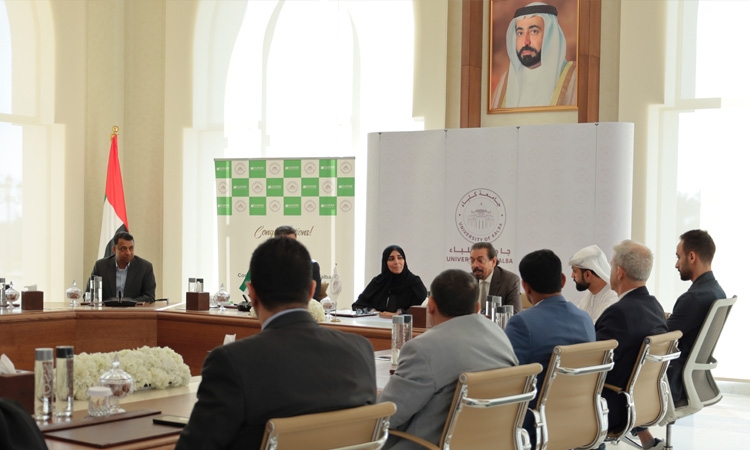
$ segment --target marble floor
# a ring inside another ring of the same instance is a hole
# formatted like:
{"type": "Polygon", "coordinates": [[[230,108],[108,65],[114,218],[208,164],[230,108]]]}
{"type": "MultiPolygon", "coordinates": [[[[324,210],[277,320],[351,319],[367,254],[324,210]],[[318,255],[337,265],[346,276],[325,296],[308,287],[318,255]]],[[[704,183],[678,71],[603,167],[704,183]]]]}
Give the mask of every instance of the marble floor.
{"type": "MultiPolygon", "coordinates": [[[[743,450],[750,449],[750,395],[743,393],[729,393],[725,391],[723,399],[715,405],[705,408],[696,414],[679,420],[672,428],[672,442],[675,450],[707,450],[720,449],[743,450]]],[[[651,432],[656,438],[664,439],[666,434],[666,427],[651,427],[651,432]]],[[[607,450],[629,450],[634,448],[622,442],[616,445],[607,444],[607,450]]]]}

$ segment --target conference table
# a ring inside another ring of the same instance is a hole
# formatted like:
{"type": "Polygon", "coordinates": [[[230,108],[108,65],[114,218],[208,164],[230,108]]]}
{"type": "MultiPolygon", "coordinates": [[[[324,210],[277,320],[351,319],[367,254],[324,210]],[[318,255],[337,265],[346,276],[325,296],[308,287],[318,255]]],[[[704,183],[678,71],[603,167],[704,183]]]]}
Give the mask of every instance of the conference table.
{"type": "MultiPolygon", "coordinates": [[[[33,370],[35,349],[42,347],[52,348],[64,345],[73,345],[76,353],[110,352],[147,346],[168,347],[181,355],[193,375],[199,375],[207,353],[213,348],[223,344],[226,335],[235,335],[237,340],[261,332],[261,325],[259,321],[236,309],[199,311],[185,310],[185,303],[167,305],[158,302],[149,305],[127,308],[78,306],[73,308],[62,303],[45,303],[44,311],[23,311],[19,308],[10,309],[0,308],[0,354],[5,353],[14,363],[17,369],[33,370]]],[[[369,340],[375,350],[389,349],[391,344],[391,321],[374,316],[353,318],[341,316],[340,322],[320,324],[326,327],[363,336],[369,340]]],[[[412,334],[419,335],[425,329],[415,328],[412,334]]]]}
{"type": "MultiPolygon", "coordinates": [[[[61,423],[55,422],[42,426],[49,450],[76,450],[96,448],[107,448],[112,450],[173,449],[181,429],[153,424],[153,419],[158,413],[188,417],[195,402],[203,361],[210,350],[223,343],[226,335],[235,335],[236,340],[261,332],[261,322],[236,309],[199,311],[187,311],[184,303],[168,304],[158,303],[128,308],[79,306],[73,307],[63,303],[45,303],[43,311],[25,311],[18,308],[0,308],[0,353],[10,357],[17,369],[33,370],[35,348],[73,345],[76,353],[110,352],[145,346],[169,347],[181,355],[190,369],[192,377],[189,385],[161,390],[138,391],[120,402],[128,413],[111,416],[105,420],[88,417],[86,401],[76,401],[72,420],[61,423]],[[99,444],[85,445],[60,439],[77,438],[92,439],[99,444]],[[109,438],[116,440],[132,441],[110,446],[109,438]]],[[[341,317],[337,323],[320,323],[323,326],[363,336],[371,342],[375,351],[378,388],[382,388],[387,383],[392,365],[388,357],[391,343],[391,320],[368,315],[368,317],[341,317]]],[[[414,335],[420,334],[425,329],[414,329],[414,335]]]]}
{"type": "MultiPolygon", "coordinates": [[[[89,450],[93,448],[106,448],[110,450],[140,450],[147,449],[162,450],[173,449],[178,439],[181,428],[154,424],[153,419],[160,415],[172,415],[188,418],[197,399],[196,394],[201,380],[201,376],[194,376],[188,385],[160,390],[137,391],[132,395],[121,400],[120,404],[127,412],[103,418],[95,418],[88,416],[86,401],[74,401],[74,415],[70,419],[62,420],[56,419],[48,423],[40,424],[40,428],[45,435],[45,440],[49,450],[89,450]],[[80,440],[91,442],[88,446],[80,440]]],[[[376,374],[377,386],[379,390],[383,388],[391,375],[392,366],[389,350],[375,352],[376,374]]]]}

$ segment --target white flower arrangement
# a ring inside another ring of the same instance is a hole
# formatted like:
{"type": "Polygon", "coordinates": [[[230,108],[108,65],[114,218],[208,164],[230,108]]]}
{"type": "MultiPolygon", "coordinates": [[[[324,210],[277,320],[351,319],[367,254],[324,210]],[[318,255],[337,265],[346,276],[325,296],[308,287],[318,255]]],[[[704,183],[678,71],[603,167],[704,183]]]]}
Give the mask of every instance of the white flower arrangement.
{"type": "Polygon", "coordinates": [[[151,347],[145,346],[137,349],[106,353],[81,353],[74,356],[74,385],[75,399],[80,400],[86,400],[88,387],[99,385],[99,377],[111,368],[115,354],[119,355],[120,368],[129,374],[134,378],[136,389],[150,388],[161,389],[171,386],[182,386],[188,384],[191,376],[189,367],[183,362],[182,356],[167,347],[151,347]]]}
{"type": "MultiPolygon", "coordinates": [[[[311,299],[308,304],[308,310],[316,322],[325,322],[325,313],[323,308],[318,300],[311,299]]],[[[249,316],[253,318],[257,318],[257,316],[254,309],[250,309],[249,316]]]]}

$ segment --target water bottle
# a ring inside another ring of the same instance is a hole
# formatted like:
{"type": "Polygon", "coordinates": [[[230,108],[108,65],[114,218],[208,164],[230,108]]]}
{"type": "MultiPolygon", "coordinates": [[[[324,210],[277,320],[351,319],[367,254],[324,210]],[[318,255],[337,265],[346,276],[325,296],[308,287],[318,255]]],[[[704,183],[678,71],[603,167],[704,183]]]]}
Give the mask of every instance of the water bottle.
{"type": "Polygon", "coordinates": [[[499,309],[498,316],[498,320],[497,324],[503,329],[505,329],[510,319],[514,313],[514,307],[511,305],[502,305],[499,309]]]}
{"type": "Polygon", "coordinates": [[[496,296],[488,295],[486,302],[486,316],[493,322],[497,323],[497,317],[498,309],[502,304],[502,296],[496,296]]]}
{"type": "Polygon", "coordinates": [[[55,394],[55,415],[58,417],[71,417],[73,412],[74,392],[74,350],[72,346],[58,346],[56,349],[56,364],[55,383],[56,387],[55,394]]]}
{"type": "Polygon", "coordinates": [[[51,348],[37,348],[35,351],[35,363],[34,374],[35,378],[34,401],[34,419],[41,421],[45,421],[49,420],[54,412],[54,369],[53,352],[51,348]]]}
{"type": "Polygon", "coordinates": [[[392,337],[391,348],[392,352],[391,359],[393,365],[397,364],[401,348],[405,342],[404,337],[405,324],[404,323],[404,316],[392,316],[392,337]]]}

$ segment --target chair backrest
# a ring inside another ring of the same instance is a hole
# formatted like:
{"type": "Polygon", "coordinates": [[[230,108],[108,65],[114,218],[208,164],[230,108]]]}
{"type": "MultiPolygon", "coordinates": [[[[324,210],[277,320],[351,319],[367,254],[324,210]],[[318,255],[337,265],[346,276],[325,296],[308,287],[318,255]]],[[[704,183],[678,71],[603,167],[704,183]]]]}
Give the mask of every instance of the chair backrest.
{"type": "Polygon", "coordinates": [[[396,406],[391,401],[349,409],[284,418],[272,419],[268,421],[261,449],[270,450],[294,450],[303,448],[310,450],[376,450],[382,448],[388,436],[388,419],[396,412],[396,406]]]}
{"type": "Polygon", "coordinates": [[[686,409],[680,416],[689,415],[707,406],[713,405],[721,400],[722,396],[720,391],[716,384],[710,371],[718,365],[713,357],[713,353],[732,307],[737,300],[737,296],[726,299],[719,299],[714,301],[704,322],[699,332],[693,347],[686,360],[683,370],[683,380],[688,401],[686,409]]]}
{"type": "Polygon", "coordinates": [[[617,340],[609,340],[554,347],[543,385],[540,391],[537,409],[541,423],[537,425],[537,448],[550,450],[589,447],[605,439],[607,424],[601,394],[607,372],[613,367],[613,354],[617,344],[617,340]]]}
{"type": "Polygon", "coordinates": [[[440,448],[445,449],[450,448],[456,450],[467,449],[476,450],[506,448],[504,449],[522,449],[524,440],[522,424],[530,401],[536,396],[536,375],[543,369],[539,363],[464,374],[460,376],[440,442],[440,448]]]}
{"type": "Polygon", "coordinates": [[[624,428],[623,432],[627,432],[635,426],[649,426],[659,422],[666,414],[669,400],[670,392],[665,376],[670,361],[678,358],[681,354],[677,349],[678,341],[682,336],[682,331],[674,331],[658,335],[646,336],[642,345],[630,378],[624,390],[629,396],[628,426],[624,428]]]}

